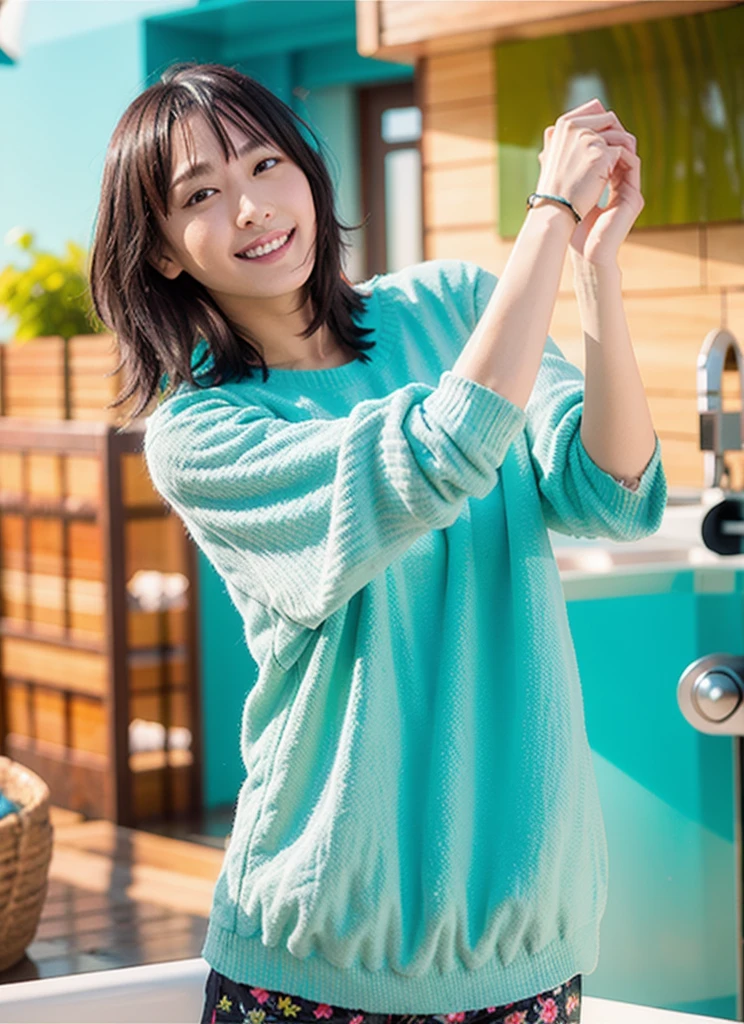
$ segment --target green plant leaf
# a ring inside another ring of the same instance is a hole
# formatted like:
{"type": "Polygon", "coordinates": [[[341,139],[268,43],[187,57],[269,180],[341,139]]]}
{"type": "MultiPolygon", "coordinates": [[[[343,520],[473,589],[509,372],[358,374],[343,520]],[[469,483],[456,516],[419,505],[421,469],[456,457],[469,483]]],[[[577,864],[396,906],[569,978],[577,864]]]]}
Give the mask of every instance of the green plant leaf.
{"type": "Polygon", "coordinates": [[[67,241],[63,257],[50,252],[33,250],[33,233],[16,228],[7,234],[6,243],[15,244],[29,252],[31,262],[23,269],[9,265],[0,270],[0,305],[14,325],[14,338],[19,342],[42,336],[61,336],[68,338],[78,334],[105,331],[106,327],[96,320],[91,320],[92,302],[86,271],[86,251],[74,242],[67,241]]]}

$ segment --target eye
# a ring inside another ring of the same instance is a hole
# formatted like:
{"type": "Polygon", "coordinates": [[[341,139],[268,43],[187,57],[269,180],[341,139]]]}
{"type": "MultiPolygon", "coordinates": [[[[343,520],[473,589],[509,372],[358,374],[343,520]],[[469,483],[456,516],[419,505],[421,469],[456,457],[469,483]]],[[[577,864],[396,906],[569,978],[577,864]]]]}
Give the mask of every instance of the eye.
{"type": "Polygon", "coordinates": [[[194,193],[187,202],[186,206],[196,205],[195,201],[197,197],[203,195],[208,192],[214,192],[214,189],[201,189],[194,193]]]}
{"type": "Polygon", "coordinates": [[[272,161],[278,165],[279,159],[275,157],[271,157],[261,160],[256,166],[257,171],[264,165],[272,161]]]}

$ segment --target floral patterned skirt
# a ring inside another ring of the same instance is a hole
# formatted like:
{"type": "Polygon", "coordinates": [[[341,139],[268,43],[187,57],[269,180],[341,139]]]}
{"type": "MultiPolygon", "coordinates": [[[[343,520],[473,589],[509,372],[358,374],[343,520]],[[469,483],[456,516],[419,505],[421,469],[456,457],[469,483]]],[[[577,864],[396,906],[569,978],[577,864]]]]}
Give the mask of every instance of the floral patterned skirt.
{"type": "Polygon", "coordinates": [[[504,1005],[438,1015],[420,1015],[371,1013],[334,1006],[296,996],[235,983],[211,969],[205,988],[205,1004],[200,1024],[220,1024],[230,1022],[238,1024],[277,1024],[287,1022],[295,1024],[322,1024],[325,1020],[333,1024],[579,1024],[581,1017],[581,975],[577,974],[560,986],[535,996],[504,1005]]]}

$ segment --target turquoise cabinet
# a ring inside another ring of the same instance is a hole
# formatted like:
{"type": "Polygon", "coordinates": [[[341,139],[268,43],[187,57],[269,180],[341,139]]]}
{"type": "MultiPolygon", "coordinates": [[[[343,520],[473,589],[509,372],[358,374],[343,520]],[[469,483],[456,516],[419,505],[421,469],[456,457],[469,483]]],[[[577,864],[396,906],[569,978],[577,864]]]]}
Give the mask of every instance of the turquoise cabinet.
{"type": "Polygon", "coordinates": [[[599,966],[585,981],[586,995],[737,1020],[738,873],[741,869],[741,852],[737,838],[734,776],[737,739],[700,733],[686,721],[677,703],[677,683],[684,669],[697,658],[712,653],[744,654],[744,571],[722,567],[615,570],[610,575],[564,574],[562,578],[584,694],[586,720],[607,831],[609,855],[609,898],[602,925],[599,966]]]}

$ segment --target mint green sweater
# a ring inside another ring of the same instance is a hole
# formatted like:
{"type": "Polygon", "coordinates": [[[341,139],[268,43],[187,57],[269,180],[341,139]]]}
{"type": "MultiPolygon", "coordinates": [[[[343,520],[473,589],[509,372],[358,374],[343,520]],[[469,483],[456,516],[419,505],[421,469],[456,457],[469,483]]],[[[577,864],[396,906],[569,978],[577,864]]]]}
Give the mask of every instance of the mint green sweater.
{"type": "Polygon", "coordinates": [[[234,981],[367,1012],[438,1014],[498,1005],[535,995],[596,967],[607,885],[606,840],[584,717],[581,688],[562,587],[546,527],[569,534],[632,541],[658,530],[667,499],[659,442],[636,492],[624,488],[590,459],[580,440],[584,377],[548,337],[538,377],[526,410],[450,369],[486,306],[497,279],[470,262],[439,259],[355,286],[370,296],[360,322],[373,329],[371,359],[324,370],[272,370],[267,384],[256,378],[200,390],[183,384],[147,421],[145,452],[152,480],[222,578],[244,621],[246,643],[260,670],[243,706],[241,749],[245,767],[231,839],[216,887],[203,957],[234,981]]]}

